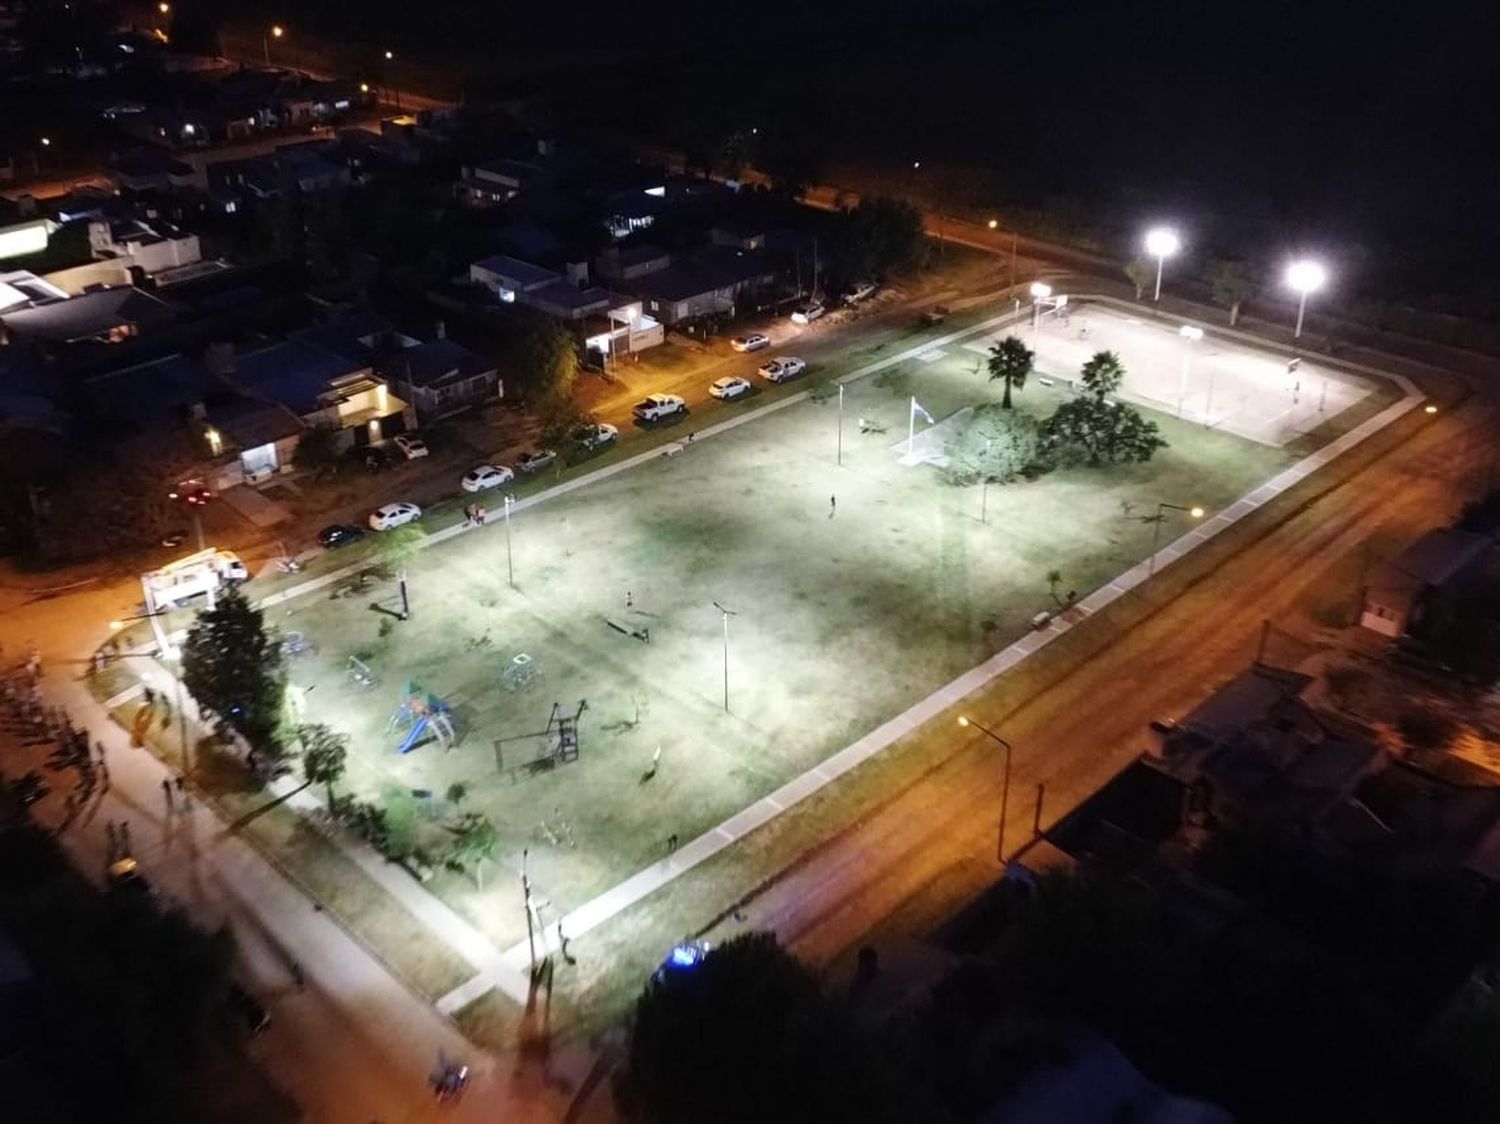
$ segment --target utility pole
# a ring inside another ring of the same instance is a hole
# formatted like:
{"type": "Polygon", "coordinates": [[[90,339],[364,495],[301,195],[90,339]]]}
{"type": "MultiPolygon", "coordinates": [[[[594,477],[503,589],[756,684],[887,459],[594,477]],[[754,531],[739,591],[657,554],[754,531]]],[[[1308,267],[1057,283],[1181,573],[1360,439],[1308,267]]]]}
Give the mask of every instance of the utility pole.
{"type": "Polygon", "coordinates": [[[842,428],[844,408],[845,390],[844,384],[840,383],[838,387],[838,439],[836,464],[841,467],[842,461],[842,428]]]}
{"type": "Polygon", "coordinates": [[[723,708],[726,714],[730,712],[729,691],[729,618],[738,613],[728,609],[715,600],[712,605],[721,613],[723,622],[723,708]]]}

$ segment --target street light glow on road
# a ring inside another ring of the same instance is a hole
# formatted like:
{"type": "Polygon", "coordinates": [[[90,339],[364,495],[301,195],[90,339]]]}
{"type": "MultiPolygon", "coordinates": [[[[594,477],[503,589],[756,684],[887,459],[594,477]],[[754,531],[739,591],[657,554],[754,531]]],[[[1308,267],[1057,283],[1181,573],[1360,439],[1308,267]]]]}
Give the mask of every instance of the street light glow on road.
{"type": "Polygon", "coordinates": [[[1035,282],[1031,284],[1029,291],[1032,297],[1036,299],[1043,299],[1051,296],[1052,292],[1051,286],[1043,282],[1035,282]]]}

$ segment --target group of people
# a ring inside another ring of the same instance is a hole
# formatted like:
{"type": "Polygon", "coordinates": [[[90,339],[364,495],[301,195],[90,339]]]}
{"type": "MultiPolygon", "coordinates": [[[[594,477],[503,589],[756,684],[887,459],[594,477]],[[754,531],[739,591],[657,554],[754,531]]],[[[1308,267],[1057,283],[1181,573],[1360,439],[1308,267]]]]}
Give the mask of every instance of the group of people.
{"type": "MultiPolygon", "coordinates": [[[[54,747],[48,758],[47,769],[57,774],[73,768],[78,773],[78,783],[66,796],[69,816],[86,805],[97,789],[107,790],[109,786],[108,764],[102,742],[91,744],[87,730],[74,727],[68,714],[62,707],[44,705],[40,688],[43,670],[39,652],[35,645],[30,645],[23,661],[14,672],[0,679],[0,693],[13,730],[28,740],[52,743],[54,747]]],[[[47,791],[43,785],[37,795],[47,791]]]]}
{"type": "Polygon", "coordinates": [[[465,519],[465,526],[483,526],[487,520],[487,509],[481,505],[475,504],[465,505],[464,511],[465,519]]]}

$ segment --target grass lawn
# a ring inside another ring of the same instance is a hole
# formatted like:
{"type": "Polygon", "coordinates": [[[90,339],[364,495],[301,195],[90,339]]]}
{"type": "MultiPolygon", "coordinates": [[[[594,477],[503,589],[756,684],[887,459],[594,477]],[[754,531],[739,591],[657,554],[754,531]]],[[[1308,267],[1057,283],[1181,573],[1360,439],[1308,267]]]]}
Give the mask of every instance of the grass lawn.
{"type": "MultiPolygon", "coordinates": [[[[441,545],[411,567],[412,620],[394,625],[378,608],[396,600],[389,582],[361,600],[312,595],[273,609],[273,624],[305,632],[320,649],[293,665],[292,681],[306,691],[307,715],[354,736],[347,787],[386,804],[399,836],[434,854],[451,838],[445,827],[461,809],[484,813],[501,834],[501,871],[483,885],[445,872],[430,886],[504,948],[526,936],[515,871],[523,848],[530,851],[530,874],[555,918],[662,855],[670,835],[686,842],[1019,637],[1037,611],[1053,606],[1047,574],[1061,572],[1057,592],[1084,595],[1144,556],[1153,540],[1148,515],[1160,499],[1222,508],[1291,460],[1291,453],[1168,417],[1155,417],[1171,446],[1146,465],[1059,471],[1032,483],[990,488],[983,523],[980,488],[952,488],[933,468],[900,465],[910,394],[938,419],[999,395],[960,348],[932,362],[910,361],[849,387],[845,400],[843,466],[836,466],[837,399],[806,402],[517,515],[513,529],[517,591],[506,586],[505,530],[499,526],[441,545]],[[387,724],[410,679],[453,706],[462,737],[449,753],[431,742],[402,757],[387,724]],[[570,713],[586,698],[580,760],[540,772],[515,767],[533,755],[554,703],[570,713]],[[540,674],[526,689],[509,690],[503,672],[519,652],[531,656],[540,674]],[[372,664],[381,682],[369,693],[350,686],[343,670],[351,653],[372,664]],[[724,712],[724,623],[713,602],[730,607],[730,713],[724,712]],[[649,644],[614,630],[610,621],[650,634],[649,644]],[[455,782],[468,790],[457,805],[444,796],[455,782]],[[859,417],[886,429],[860,434],[859,417]]],[[[1045,416],[1064,391],[1033,384],[1017,397],[1018,407],[1045,416]]]]}

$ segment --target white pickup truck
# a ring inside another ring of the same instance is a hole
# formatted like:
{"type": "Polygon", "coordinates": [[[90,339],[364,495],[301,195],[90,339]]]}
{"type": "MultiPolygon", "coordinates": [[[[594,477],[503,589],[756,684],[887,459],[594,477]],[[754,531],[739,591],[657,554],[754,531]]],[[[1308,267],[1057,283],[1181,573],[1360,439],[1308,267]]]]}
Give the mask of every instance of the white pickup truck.
{"type": "Polygon", "coordinates": [[[238,556],[227,550],[209,548],[178,560],[143,576],[143,581],[155,605],[147,608],[175,607],[191,597],[234,586],[250,578],[248,570],[238,556]]]}
{"type": "Polygon", "coordinates": [[[684,412],[686,408],[685,400],[681,396],[665,394],[652,394],[633,407],[633,415],[639,422],[652,422],[684,412]]]}

